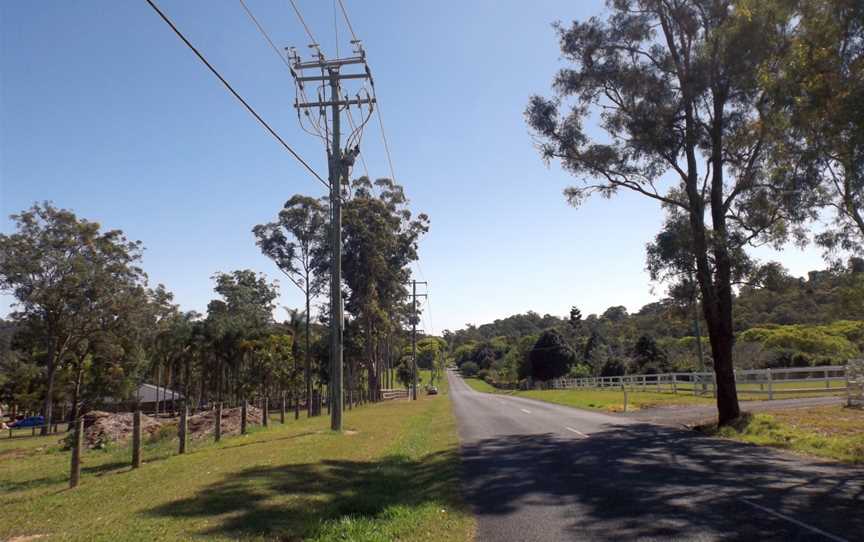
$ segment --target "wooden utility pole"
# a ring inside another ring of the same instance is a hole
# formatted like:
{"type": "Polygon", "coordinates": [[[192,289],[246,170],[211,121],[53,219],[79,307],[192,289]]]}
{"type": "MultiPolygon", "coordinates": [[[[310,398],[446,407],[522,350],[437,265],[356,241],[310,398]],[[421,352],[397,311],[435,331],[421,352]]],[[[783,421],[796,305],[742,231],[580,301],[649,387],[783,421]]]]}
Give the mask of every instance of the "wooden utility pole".
{"type": "Polygon", "coordinates": [[[79,414],[75,421],[75,430],[73,436],[73,441],[71,457],[70,482],[70,488],[74,488],[79,484],[81,471],[80,466],[80,461],[81,449],[83,445],[83,416],[79,414]]]}
{"type": "Polygon", "coordinates": [[[178,430],[179,444],[178,454],[186,454],[188,435],[187,437],[188,430],[188,409],[185,399],[182,404],[182,408],[180,415],[178,430]]]}
{"type": "Polygon", "coordinates": [[[135,469],[140,468],[142,460],[141,456],[142,438],[142,413],[139,405],[136,402],[136,408],[133,416],[132,455],[132,468],[135,469]]]}
{"type": "Polygon", "coordinates": [[[371,108],[375,101],[372,97],[348,99],[343,99],[340,82],[348,79],[371,80],[369,72],[345,74],[340,73],[341,68],[347,65],[366,65],[365,54],[359,42],[354,41],[356,57],[327,60],[315,44],[311,45],[318,51],[316,60],[303,62],[295,52],[292,57],[293,67],[296,73],[295,79],[301,89],[306,82],[329,84],[330,97],[316,102],[296,101],[294,106],[299,110],[316,109],[323,114],[330,108],[330,123],[332,139],[328,153],[328,178],[330,193],[330,248],[331,252],[330,281],[330,330],[331,334],[330,369],[331,430],[342,431],[342,414],[344,402],[343,381],[343,329],[344,323],[341,276],[342,185],[348,181],[348,172],[359,152],[359,147],[343,150],[341,146],[341,110],[354,105],[361,106],[365,104],[371,108]],[[306,68],[322,75],[308,76],[301,75],[306,68]]]}
{"type": "Polygon", "coordinates": [[[223,405],[222,402],[218,402],[216,406],[215,412],[214,429],[214,440],[217,442],[221,441],[222,427],[221,428],[223,405]]]}
{"type": "Polygon", "coordinates": [[[412,400],[417,400],[418,396],[418,371],[416,355],[416,326],[418,318],[417,317],[417,297],[427,297],[427,294],[417,294],[416,290],[417,284],[427,284],[427,282],[419,282],[415,280],[412,280],[412,382],[412,400]]]}

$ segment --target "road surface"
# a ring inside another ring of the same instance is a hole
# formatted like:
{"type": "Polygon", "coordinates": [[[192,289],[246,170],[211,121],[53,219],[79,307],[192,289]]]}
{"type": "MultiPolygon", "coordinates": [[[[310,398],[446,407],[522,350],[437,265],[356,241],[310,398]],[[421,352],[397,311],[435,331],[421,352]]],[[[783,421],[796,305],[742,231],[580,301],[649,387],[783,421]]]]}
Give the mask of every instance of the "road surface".
{"type": "Polygon", "coordinates": [[[447,375],[460,433],[464,491],[478,518],[478,541],[637,540],[774,540],[797,541],[824,540],[842,541],[864,540],[864,469],[803,458],[765,448],[701,436],[691,431],[516,397],[475,392],[451,371],[447,375]]]}

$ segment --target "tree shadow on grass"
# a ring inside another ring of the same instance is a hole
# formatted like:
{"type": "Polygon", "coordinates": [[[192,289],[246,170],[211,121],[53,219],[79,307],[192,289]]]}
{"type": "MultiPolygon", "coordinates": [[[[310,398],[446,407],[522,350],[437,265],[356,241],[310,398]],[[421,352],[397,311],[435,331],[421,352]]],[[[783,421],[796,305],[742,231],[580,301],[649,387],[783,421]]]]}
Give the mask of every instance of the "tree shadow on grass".
{"type": "Polygon", "coordinates": [[[481,520],[480,538],[497,539],[506,536],[506,518],[525,523],[521,518],[558,517],[560,529],[573,538],[599,540],[671,539],[822,540],[812,532],[781,520],[747,502],[754,503],[853,540],[864,531],[864,469],[829,462],[809,460],[750,445],[706,437],[668,427],[636,423],[609,427],[585,439],[567,438],[557,434],[502,435],[462,444],[466,497],[481,520]],[[547,506],[561,506],[554,512],[547,506]]]}
{"type": "Polygon", "coordinates": [[[371,462],[336,460],[272,467],[251,467],[229,475],[224,480],[206,487],[193,497],[168,503],[147,511],[149,515],[177,518],[214,518],[216,525],[198,534],[235,537],[262,536],[289,540],[313,538],[322,532],[326,522],[345,518],[376,519],[391,512],[395,506],[414,508],[433,503],[451,510],[463,506],[458,493],[458,455],[454,450],[427,455],[418,461],[401,456],[391,456],[371,462]]]}

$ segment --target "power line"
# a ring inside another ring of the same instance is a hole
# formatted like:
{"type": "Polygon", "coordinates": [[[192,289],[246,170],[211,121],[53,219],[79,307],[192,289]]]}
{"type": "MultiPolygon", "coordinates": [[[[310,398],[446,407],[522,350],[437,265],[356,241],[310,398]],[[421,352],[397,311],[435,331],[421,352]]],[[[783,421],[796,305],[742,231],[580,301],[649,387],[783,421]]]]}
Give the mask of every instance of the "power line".
{"type": "Polygon", "coordinates": [[[259,31],[283,63],[288,69],[292,76],[295,76],[293,69],[288,61],[271,39],[266,31],[251,11],[243,0],[239,0],[240,3],[244,10],[256,26],[259,31]]]}
{"type": "Polygon", "coordinates": [[[343,0],[337,0],[347,25],[350,32],[354,41],[359,41],[354,31],[352,26],[348,15],[344,5],[343,0]]]}
{"type": "MultiPolygon", "coordinates": [[[[392,180],[397,183],[388,141],[384,128],[383,120],[381,112],[381,106],[380,101],[377,101],[377,97],[375,95],[378,107],[376,108],[379,127],[383,142],[392,180]]],[[[374,82],[373,84],[373,92],[374,90],[374,82]]]]}
{"type": "MultiPolygon", "coordinates": [[[[267,32],[243,0],[238,0],[248,16],[252,20],[259,32],[264,38],[288,70],[295,82],[299,87],[299,93],[306,103],[309,101],[304,86],[297,81],[297,75],[284,55],[275,44],[267,32]]],[[[315,132],[313,133],[306,129],[301,120],[300,124],[302,129],[311,135],[319,137],[323,137],[320,126],[307,111],[307,117],[315,132]]],[[[298,118],[300,114],[298,109],[298,118]]]]}
{"type": "Polygon", "coordinates": [[[333,14],[334,36],[335,51],[337,59],[339,56],[339,44],[338,21],[338,16],[336,6],[336,0],[333,0],[333,14]]]}
{"type": "Polygon", "coordinates": [[[312,44],[318,44],[317,40],[314,37],[309,27],[306,23],[301,13],[294,0],[289,0],[294,10],[294,11],[305,30],[308,36],[312,42],[312,44]]]}
{"type": "Polygon", "coordinates": [[[151,0],[145,0],[174,32],[195,54],[205,65],[222,83],[234,96],[279,143],[317,179],[329,188],[329,184],[316,172],[311,167],[297,152],[292,149],[248,103],[244,98],[237,93],[234,89],[197,49],[179,30],[161,9],[151,0]]]}
{"type": "MultiPolygon", "coordinates": [[[[364,169],[365,176],[369,179],[369,173],[368,166],[365,159],[365,154],[361,151],[359,156],[364,169]]],[[[358,130],[357,126],[353,118],[350,107],[347,110],[349,123],[352,127],[352,130],[358,130]]],[[[362,138],[362,128],[361,131],[361,140],[362,138]]]]}

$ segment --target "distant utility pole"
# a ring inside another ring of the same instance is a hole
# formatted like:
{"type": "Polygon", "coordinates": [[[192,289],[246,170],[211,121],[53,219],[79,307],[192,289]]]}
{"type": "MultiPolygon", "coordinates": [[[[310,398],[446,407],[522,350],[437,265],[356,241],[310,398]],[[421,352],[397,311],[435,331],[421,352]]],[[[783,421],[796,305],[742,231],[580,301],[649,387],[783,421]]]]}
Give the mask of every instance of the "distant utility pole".
{"type": "Polygon", "coordinates": [[[427,297],[427,294],[417,294],[416,290],[417,284],[422,284],[427,285],[427,282],[412,280],[412,378],[413,382],[412,389],[412,400],[417,400],[418,396],[418,374],[416,350],[416,335],[417,313],[417,297],[427,297]]]}
{"type": "Polygon", "coordinates": [[[295,80],[301,90],[306,82],[328,84],[330,91],[329,101],[324,95],[315,102],[301,101],[299,92],[294,107],[299,111],[317,108],[326,121],[326,108],[330,106],[332,140],[329,144],[328,159],[331,234],[330,243],[331,255],[330,278],[330,329],[331,333],[330,372],[331,430],[342,431],[343,387],[343,329],[344,323],[341,276],[342,184],[347,182],[349,170],[359,152],[359,146],[342,151],[340,118],[342,109],[367,104],[371,110],[376,98],[369,96],[363,98],[358,94],[354,99],[342,98],[340,81],[351,79],[372,80],[367,67],[363,73],[341,74],[340,69],[347,65],[366,65],[365,53],[359,41],[354,40],[356,56],[346,58],[327,60],[314,43],[310,46],[318,52],[315,60],[303,62],[292,48],[292,57],[295,80]],[[321,73],[314,76],[302,76],[303,71],[309,69],[321,73]]]}

